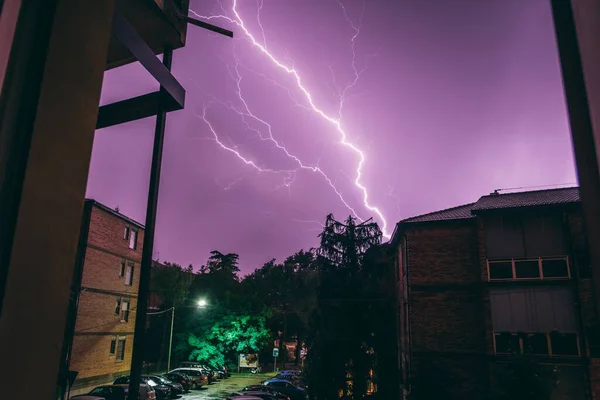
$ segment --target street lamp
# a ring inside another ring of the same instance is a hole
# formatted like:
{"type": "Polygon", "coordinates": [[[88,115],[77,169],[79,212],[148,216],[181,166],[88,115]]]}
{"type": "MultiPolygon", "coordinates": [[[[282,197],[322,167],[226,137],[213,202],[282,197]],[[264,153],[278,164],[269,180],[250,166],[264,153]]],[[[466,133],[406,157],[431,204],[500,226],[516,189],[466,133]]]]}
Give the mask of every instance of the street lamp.
{"type": "MultiPolygon", "coordinates": [[[[173,340],[174,322],[175,307],[174,306],[169,309],[163,311],[152,313],[147,313],[147,315],[152,315],[161,314],[166,312],[171,311],[171,324],[170,335],[168,355],[167,368],[167,372],[171,371],[170,370],[171,362],[172,344],[173,340]]],[[[197,303],[197,307],[201,308],[205,308],[208,304],[205,299],[200,299],[197,303]]]]}

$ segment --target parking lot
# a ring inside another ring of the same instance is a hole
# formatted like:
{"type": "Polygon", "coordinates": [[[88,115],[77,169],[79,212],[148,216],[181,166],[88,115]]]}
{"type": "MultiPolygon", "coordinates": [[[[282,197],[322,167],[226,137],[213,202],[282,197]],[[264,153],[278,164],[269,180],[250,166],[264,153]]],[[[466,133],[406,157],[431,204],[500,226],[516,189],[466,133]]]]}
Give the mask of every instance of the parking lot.
{"type": "Polygon", "coordinates": [[[205,400],[224,399],[233,392],[240,390],[249,385],[257,384],[274,375],[274,374],[247,375],[232,375],[230,378],[218,381],[197,390],[193,390],[181,396],[180,399],[185,400],[205,400]]]}

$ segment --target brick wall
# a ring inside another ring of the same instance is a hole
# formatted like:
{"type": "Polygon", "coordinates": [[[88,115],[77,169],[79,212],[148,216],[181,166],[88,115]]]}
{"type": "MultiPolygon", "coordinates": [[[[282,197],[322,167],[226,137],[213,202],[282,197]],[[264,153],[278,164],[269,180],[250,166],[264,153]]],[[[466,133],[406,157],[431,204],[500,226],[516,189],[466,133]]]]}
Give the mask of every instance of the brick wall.
{"type": "Polygon", "coordinates": [[[128,248],[129,241],[124,239],[124,230],[127,225],[137,229],[134,225],[98,207],[93,207],[92,209],[89,234],[88,239],[88,246],[98,246],[109,252],[112,252],[119,255],[138,262],[141,260],[143,237],[144,236],[143,229],[140,229],[138,233],[137,246],[136,251],[128,248]]]}
{"type": "Polygon", "coordinates": [[[588,245],[586,236],[583,216],[580,211],[572,211],[567,214],[567,223],[571,245],[571,266],[573,270],[572,274],[579,278],[577,282],[577,288],[582,324],[585,331],[585,342],[586,346],[585,353],[590,356],[588,373],[593,399],[600,400],[600,323],[597,310],[591,272],[590,258],[587,246],[588,245]]]}
{"type": "Polygon", "coordinates": [[[70,369],[78,372],[77,381],[77,386],[86,385],[96,377],[100,377],[104,375],[114,374],[119,375],[127,373],[130,370],[131,362],[133,335],[115,333],[114,337],[126,337],[125,346],[124,360],[120,361],[116,360],[116,355],[110,355],[110,346],[112,335],[77,335],[73,344],[72,355],[72,359],[70,369]]]}
{"type": "Polygon", "coordinates": [[[74,340],[71,353],[70,370],[78,371],[77,379],[72,390],[72,394],[84,392],[95,386],[112,382],[117,377],[126,373],[130,370],[136,310],[143,236],[143,231],[126,219],[94,205],[91,210],[90,223],[80,291],[74,340]],[[110,355],[111,338],[126,338],[124,356],[122,361],[116,359],[116,355],[110,355]],[[129,299],[129,317],[127,322],[123,322],[120,314],[114,314],[118,299],[129,299]],[[138,230],[137,246],[135,250],[129,248],[129,241],[123,238],[126,225],[138,230]],[[134,263],[132,285],[125,284],[125,275],[120,275],[122,261],[134,263]]]}
{"type": "Polygon", "coordinates": [[[125,282],[125,276],[120,276],[121,261],[128,261],[132,260],[115,254],[108,253],[100,249],[88,247],[86,251],[84,266],[84,271],[81,286],[85,288],[94,288],[114,292],[135,294],[138,292],[140,269],[140,263],[136,261],[134,264],[132,284],[128,286],[125,282]]]}
{"type": "Polygon", "coordinates": [[[473,223],[458,222],[454,224],[447,223],[433,226],[423,225],[410,228],[406,231],[408,243],[408,257],[411,285],[430,284],[465,284],[479,282],[480,278],[476,244],[477,240],[477,232],[473,223]]]}
{"type": "Polygon", "coordinates": [[[479,292],[471,293],[467,291],[447,290],[440,292],[412,291],[411,296],[411,322],[413,351],[481,352],[483,348],[482,334],[482,319],[479,292]]]}
{"type": "Polygon", "coordinates": [[[477,228],[474,220],[448,223],[428,224],[409,226],[406,230],[408,263],[410,287],[410,323],[413,361],[411,379],[416,386],[430,379],[419,375],[424,373],[421,365],[426,358],[436,364],[436,374],[442,374],[453,383],[446,389],[459,398],[478,398],[486,389],[486,362],[481,356],[485,349],[485,343],[483,339],[483,315],[481,305],[480,271],[477,247],[477,228]]]}

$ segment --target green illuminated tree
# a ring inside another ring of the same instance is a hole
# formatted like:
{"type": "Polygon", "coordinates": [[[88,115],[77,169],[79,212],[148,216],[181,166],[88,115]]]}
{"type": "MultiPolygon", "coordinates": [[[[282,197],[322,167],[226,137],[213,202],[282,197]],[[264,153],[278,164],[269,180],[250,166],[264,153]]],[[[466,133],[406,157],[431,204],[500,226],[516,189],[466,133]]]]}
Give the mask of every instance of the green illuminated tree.
{"type": "Polygon", "coordinates": [[[222,365],[226,362],[230,363],[237,358],[238,354],[258,353],[269,344],[271,335],[266,326],[265,315],[255,316],[245,315],[241,316],[231,315],[225,315],[202,332],[189,334],[188,342],[192,349],[189,359],[213,365],[222,365]]]}

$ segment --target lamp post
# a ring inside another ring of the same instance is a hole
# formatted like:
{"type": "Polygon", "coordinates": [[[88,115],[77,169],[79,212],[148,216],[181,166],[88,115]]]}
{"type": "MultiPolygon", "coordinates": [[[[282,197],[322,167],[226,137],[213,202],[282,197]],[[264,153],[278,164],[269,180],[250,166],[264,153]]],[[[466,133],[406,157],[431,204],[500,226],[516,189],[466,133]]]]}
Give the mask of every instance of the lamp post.
{"type": "MultiPolygon", "coordinates": [[[[147,313],[147,315],[155,315],[160,314],[171,311],[171,319],[170,334],[168,354],[167,367],[167,372],[169,372],[171,368],[171,359],[172,347],[173,339],[174,325],[175,305],[169,309],[163,311],[152,313],[147,313]]],[[[207,305],[207,301],[204,299],[200,299],[197,303],[197,308],[205,308],[207,305]]]]}

